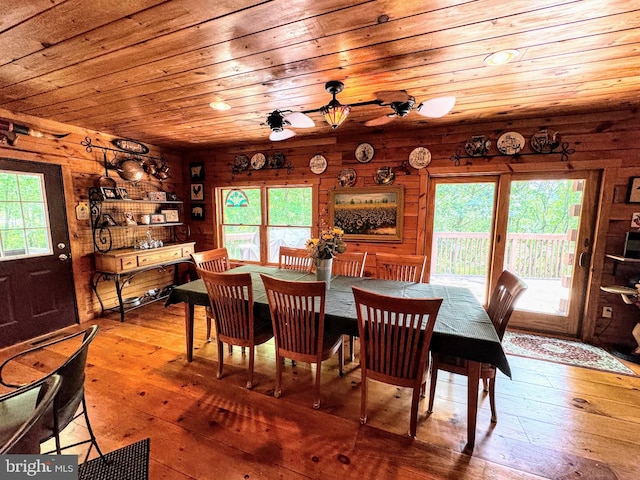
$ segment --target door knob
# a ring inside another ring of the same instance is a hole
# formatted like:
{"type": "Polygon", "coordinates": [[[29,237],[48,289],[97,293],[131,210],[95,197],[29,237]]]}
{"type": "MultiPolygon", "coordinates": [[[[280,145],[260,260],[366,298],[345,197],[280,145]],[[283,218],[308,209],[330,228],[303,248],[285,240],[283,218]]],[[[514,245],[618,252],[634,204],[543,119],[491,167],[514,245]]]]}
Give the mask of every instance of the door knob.
{"type": "Polygon", "coordinates": [[[58,256],[58,257],[60,261],[64,261],[68,260],[68,255],[63,253],[58,256]]]}

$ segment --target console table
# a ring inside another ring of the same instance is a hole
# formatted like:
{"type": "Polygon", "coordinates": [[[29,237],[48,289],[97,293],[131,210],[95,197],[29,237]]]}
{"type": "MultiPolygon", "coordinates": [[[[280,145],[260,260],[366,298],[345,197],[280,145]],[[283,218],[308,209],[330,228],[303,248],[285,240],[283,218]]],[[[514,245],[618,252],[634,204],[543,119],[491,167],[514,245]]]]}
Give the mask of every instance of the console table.
{"type": "MultiPolygon", "coordinates": [[[[101,316],[106,311],[119,311],[121,323],[125,320],[125,313],[129,311],[149,303],[166,298],[168,292],[160,292],[156,295],[143,298],[131,303],[124,303],[122,296],[122,288],[136,276],[144,272],[152,270],[164,270],[168,267],[182,263],[192,263],[191,255],[194,251],[195,241],[186,243],[174,244],[152,249],[135,249],[131,248],[114,250],[107,252],[98,252],[94,253],[96,269],[92,279],[92,288],[101,306],[101,316]],[[117,299],[117,305],[110,308],[105,308],[97,289],[100,281],[114,281],[117,299]]],[[[175,283],[178,284],[177,271],[176,267],[175,272],[175,283]]]]}

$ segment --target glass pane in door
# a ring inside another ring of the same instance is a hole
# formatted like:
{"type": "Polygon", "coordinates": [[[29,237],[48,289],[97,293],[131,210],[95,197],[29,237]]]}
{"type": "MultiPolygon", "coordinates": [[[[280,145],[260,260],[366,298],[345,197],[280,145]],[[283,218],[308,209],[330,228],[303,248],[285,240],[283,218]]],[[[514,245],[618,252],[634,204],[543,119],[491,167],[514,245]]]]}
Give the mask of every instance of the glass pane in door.
{"type": "Polygon", "coordinates": [[[494,201],[496,186],[495,182],[469,182],[467,183],[436,183],[432,250],[431,257],[430,283],[435,283],[468,287],[481,302],[485,301],[491,247],[494,201]]]}
{"type": "Polygon", "coordinates": [[[548,314],[567,315],[570,288],[572,284],[573,267],[583,194],[584,180],[579,179],[511,181],[511,186],[504,263],[504,267],[515,273],[527,282],[529,288],[518,301],[517,309],[548,314]]]}

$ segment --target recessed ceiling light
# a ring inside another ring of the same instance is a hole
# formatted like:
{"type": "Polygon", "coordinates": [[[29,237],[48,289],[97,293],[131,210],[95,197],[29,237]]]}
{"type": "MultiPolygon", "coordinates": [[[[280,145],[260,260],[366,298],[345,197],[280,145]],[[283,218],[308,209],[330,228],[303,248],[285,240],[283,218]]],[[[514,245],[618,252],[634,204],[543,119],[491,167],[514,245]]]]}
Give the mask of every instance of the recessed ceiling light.
{"type": "Polygon", "coordinates": [[[210,103],[210,107],[216,110],[222,111],[231,109],[231,105],[223,101],[215,101],[210,103]]]}
{"type": "Polygon", "coordinates": [[[484,59],[484,63],[489,66],[494,66],[503,65],[511,61],[517,57],[521,53],[516,49],[508,49],[493,53],[488,56],[484,59]]]}

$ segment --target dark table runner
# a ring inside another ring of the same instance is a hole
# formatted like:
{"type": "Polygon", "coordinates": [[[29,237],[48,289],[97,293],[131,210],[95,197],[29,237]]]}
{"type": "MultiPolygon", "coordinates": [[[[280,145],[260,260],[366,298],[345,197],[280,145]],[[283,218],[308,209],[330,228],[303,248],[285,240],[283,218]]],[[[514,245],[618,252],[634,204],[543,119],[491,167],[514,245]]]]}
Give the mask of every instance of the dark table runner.
{"type": "MultiPolygon", "coordinates": [[[[484,309],[468,288],[432,284],[400,282],[367,278],[335,276],[327,293],[325,308],[326,328],[338,331],[344,334],[358,336],[357,317],[354,298],[351,288],[353,286],[386,295],[409,298],[444,298],[436,322],[430,348],[442,354],[449,354],[475,361],[493,364],[505,374],[511,377],[509,364],[495,330],[484,309]]],[[[265,289],[259,274],[264,273],[280,279],[296,281],[311,281],[316,279],[314,274],[253,265],[246,265],[228,271],[232,273],[248,272],[252,274],[255,315],[265,318],[270,315],[265,289]]],[[[166,301],[166,305],[185,302],[195,305],[209,305],[206,288],[201,279],[174,288],[166,301]]]]}

